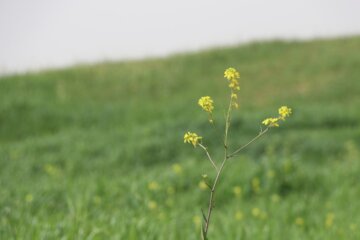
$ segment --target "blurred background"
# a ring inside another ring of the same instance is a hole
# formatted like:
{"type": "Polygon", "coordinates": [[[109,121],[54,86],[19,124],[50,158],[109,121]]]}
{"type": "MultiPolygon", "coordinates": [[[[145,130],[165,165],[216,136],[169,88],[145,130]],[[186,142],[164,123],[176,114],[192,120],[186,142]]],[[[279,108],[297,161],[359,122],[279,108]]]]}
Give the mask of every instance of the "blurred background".
{"type": "Polygon", "coordinates": [[[360,239],[360,190],[357,186],[360,179],[360,32],[359,1],[352,0],[304,1],[161,1],[13,1],[1,0],[0,6],[0,146],[0,239],[200,239],[201,208],[206,208],[209,192],[200,175],[207,174],[211,182],[215,175],[202,150],[183,143],[184,132],[191,131],[200,134],[216,162],[222,161],[223,116],[230,93],[222,72],[229,66],[240,70],[239,110],[234,111],[230,133],[230,149],[236,149],[258,134],[262,119],[276,115],[279,107],[285,104],[293,109],[293,116],[248,148],[237,158],[229,162],[220,181],[209,237],[213,239],[360,239]],[[209,125],[207,116],[196,103],[199,97],[209,95],[215,100],[214,126],[209,125]]]}
{"type": "Polygon", "coordinates": [[[69,0],[57,1],[36,0],[31,2],[22,0],[1,0],[0,5],[0,73],[44,69],[43,68],[69,66],[76,63],[96,62],[105,60],[136,59],[153,56],[165,56],[175,52],[199,50],[214,46],[222,46],[267,39],[311,39],[321,37],[332,37],[358,34],[360,30],[359,1],[355,0],[337,1],[339,0],[294,1],[278,0],[272,1],[248,0],[236,1],[230,0],[220,1],[211,0],[189,1],[167,1],[163,0],[147,1],[82,0],[74,1],[69,0]]]}

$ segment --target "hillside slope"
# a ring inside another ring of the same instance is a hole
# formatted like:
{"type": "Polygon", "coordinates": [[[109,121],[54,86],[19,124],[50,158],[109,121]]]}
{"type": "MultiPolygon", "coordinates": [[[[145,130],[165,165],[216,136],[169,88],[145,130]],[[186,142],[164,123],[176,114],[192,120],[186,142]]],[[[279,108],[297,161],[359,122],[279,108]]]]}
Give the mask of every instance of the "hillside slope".
{"type": "Polygon", "coordinates": [[[360,204],[354,202],[360,195],[360,190],[351,188],[358,178],[360,131],[360,37],[300,42],[263,42],[171,56],[167,58],[128,62],[112,62],[0,78],[0,212],[0,239],[24,238],[41,239],[146,239],[197,239],[197,211],[206,204],[207,194],[196,187],[204,170],[211,176],[211,171],[201,152],[181,143],[185,131],[192,130],[200,133],[215,156],[221,156],[222,122],[228,91],[223,75],[224,69],[230,66],[237,68],[241,73],[240,109],[234,116],[231,132],[231,148],[243,144],[257,133],[262,119],[275,114],[279,106],[286,105],[293,107],[294,115],[281,128],[272,130],[268,135],[252,146],[239,158],[244,160],[233,164],[221,185],[222,196],[218,199],[219,208],[215,214],[214,226],[221,220],[224,224],[213,231],[213,239],[260,239],[359,239],[348,227],[360,226],[360,216],[352,214],[360,209],[360,204]],[[207,116],[197,107],[197,98],[205,95],[213,96],[216,103],[215,128],[208,127],[207,116]],[[337,228],[325,229],[323,221],[330,212],[336,214],[337,228]],[[251,183],[254,178],[260,178],[263,190],[260,196],[253,192],[251,183]],[[250,211],[256,206],[266,212],[266,219],[256,219],[250,211]],[[244,192],[240,200],[232,195],[233,186],[241,186],[244,192]],[[161,182],[159,190],[147,189],[151,181],[161,182]],[[266,176],[269,171],[275,171],[278,177],[270,181],[266,176]],[[293,223],[298,217],[306,220],[302,227],[293,223]],[[181,164],[181,173],[172,170],[172,164],[181,164]],[[281,206],[270,202],[277,195],[282,202],[281,206]],[[236,211],[244,215],[244,219],[233,219],[236,211]]]}

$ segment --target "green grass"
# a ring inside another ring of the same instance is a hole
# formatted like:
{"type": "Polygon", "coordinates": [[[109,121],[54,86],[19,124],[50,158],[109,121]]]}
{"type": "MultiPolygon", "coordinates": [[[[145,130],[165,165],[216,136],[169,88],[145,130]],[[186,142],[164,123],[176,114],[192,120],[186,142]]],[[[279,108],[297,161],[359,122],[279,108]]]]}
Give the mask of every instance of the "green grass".
{"type": "Polygon", "coordinates": [[[208,192],[200,189],[198,185],[202,174],[207,173],[211,179],[215,175],[203,152],[182,143],[183,133],[189,129],[202,135],[212,154],[219,161],[222,155],[223,117],[228,91],[223,75],[224,68],[231,66],[241,70],[240,110],[234,115],[230,136],[232,149],[245,143],[259,132],[259,123],[265,118],[275,114],[280,105],[292,106],[294,114],[281,128],[275,129],[228,164],[219,185],[209,238],[214,239],[285,239],[360,239],[360,193],[359,180],[360,162],[360,37],[304,42],[266,42],[171,56],[167,58],[131,62],[107,63],[5,77],[0,78],[0,239],[165,239],[199,239],[200,229],[195,220],[201,216],[200,209],[207,206],[208,192]],[[211,95],[216,102],[215,129],[209,126],[206,115],[196,104],[198,98],[204,95],[211,95]],[[252,181],[256,178],[260,180],[261,192],[253,192],[252,181]],[[155,180],[161,187],[156,191],[148,190],[148,184],[155,180]],[[242,197],[235,197],[232,190],[236,185],[242,188],[242,197]],[[172,164],[181,164],[182,174],[176,174],[172,169],[172,164]],[[327,214],[334,214],[333,223],[326,227],[327,214]],[[254,208],[260,208],[260,216],[251,215],[254,208]],[[300,217],[305,221],[301,227],[294,222],[300,217]],[[157,209],[149,209],[149,203],[157,203],[157,209]],[[236,213],[243,215],[242,219],[236,219],[236,213]]]}

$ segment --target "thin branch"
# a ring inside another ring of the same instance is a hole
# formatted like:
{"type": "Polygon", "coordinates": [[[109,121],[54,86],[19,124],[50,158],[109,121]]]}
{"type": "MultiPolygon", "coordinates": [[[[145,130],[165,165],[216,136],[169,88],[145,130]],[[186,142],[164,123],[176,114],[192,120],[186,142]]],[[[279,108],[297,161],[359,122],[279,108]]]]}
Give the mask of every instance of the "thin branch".
{"type": "Polygon", "coordinates": [[[269,129],[269,127],[268,127],[264,130],[261,129],[260,133],[251,140],[246,144],[242,146],[226,157],[229,158],[236,156],[236,154],[248,146],[259,138],[266,133],[269,129]]]}
{"type": "Polygon", "coordinates": [[[227,158],[224,158],[223,162],[222,163],[214,181],[213,187],[211,189],[210,197],[209,202],[207,218],[206,217],[204,232],[205,238],[207,235],[210,222],[210,220],[213,208],[214,208],[214,197],[217,184],[219,180],[219,178],[224,167],[226,162],[227,158]]]}
{"type": "Polygon", "coordinates": [[[206,147],[199,143],[198,145],[204,150],[208,158],[212,164],[216,171],[218,171],[218,169],[215,163],[212,159],[209,153],[210,152],[208,152],[206,147]]]}

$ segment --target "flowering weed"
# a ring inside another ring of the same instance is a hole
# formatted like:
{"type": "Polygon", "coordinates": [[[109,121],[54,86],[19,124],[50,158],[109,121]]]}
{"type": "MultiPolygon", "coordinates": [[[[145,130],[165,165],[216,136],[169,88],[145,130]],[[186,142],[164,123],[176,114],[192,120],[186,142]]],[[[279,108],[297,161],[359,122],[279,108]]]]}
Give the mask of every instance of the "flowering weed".
{"type": "MultiPolygon", "coordinates": [[[[280,116],[268,118],[262,121],[262,124],[267,127],[264,129],[260,128],[260,133],[246,144],[237,148],[237,149],[231,152],[228,143],[228,138],[231,121],[231,116],[233,109],[237,109],[239,107],[238,100],[238,94],[240,87],[238,80],[240,77],[240,73],[234,68],[229,68],[224,71],[224,76],[228,81],[228,86],[230,89],[230,99],[225,119],[224,140],[223,144],[224,150],[224,156],[220,165],[215,161],[212,158],[206,146],[202,144],[202,138],[195,133],[189,132],[185,133],[184,138],[184,143],[191,143],[194,147],[199,146],[204,150],[207,157],[214,168],[216,174],[214,180],[210,182],[204,179],[199,183],[199,187],[203,190],[209,189],[210,193],[207,212],[202,211],[203,217],[201,232],[201,236],[203,240],[207,239],[212,214],[215,204],[215,194],[219,180],[223,172],[225,165],[230,158],[236,157],[238,153],[262,136],[272,127],[279,127],[281,121],[285,121],[285,119],[291,115],[292,109],[286,106],[280,107],[278,111],[279,115],[280,116]]],[[[209,122],[213,123],[212,115],[214,108],[214,102],[210,96],[204,96],[199,99],[198,103],[204,111],[209,112],[209,122]]],[[[261,192],[260,179],[255,177],[252,181],[252,188],[255,193],[261,192]]],[[[261,212],[258,208],[254,208],[251,214],[255,217],[259,217],[264,219],[268,216],[265,212],[261,212]]],[[[237,198],[241,193],[241,188],[238,187],[233,190],[237,198]]],[[[274,176],[274,172],[269,173],[269,177],[274,176]]]]}

